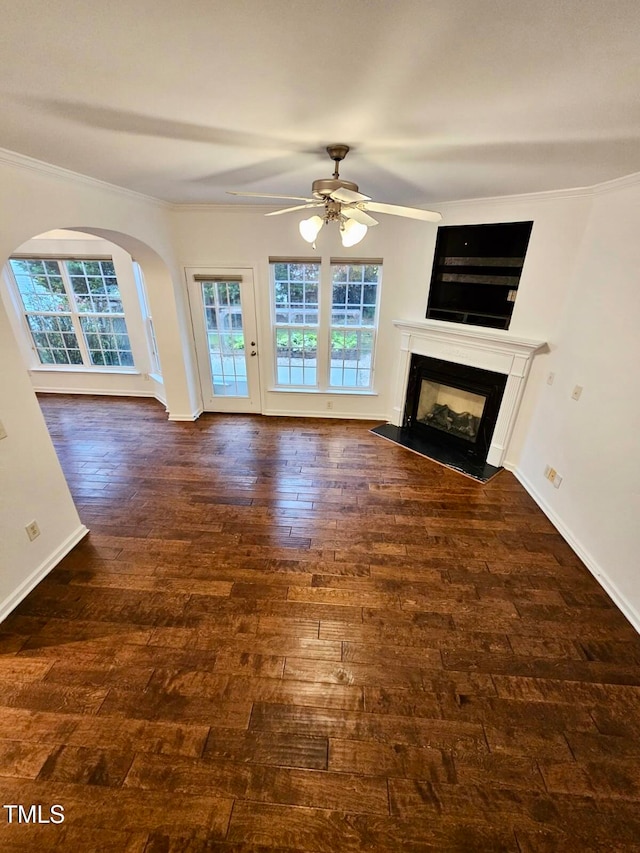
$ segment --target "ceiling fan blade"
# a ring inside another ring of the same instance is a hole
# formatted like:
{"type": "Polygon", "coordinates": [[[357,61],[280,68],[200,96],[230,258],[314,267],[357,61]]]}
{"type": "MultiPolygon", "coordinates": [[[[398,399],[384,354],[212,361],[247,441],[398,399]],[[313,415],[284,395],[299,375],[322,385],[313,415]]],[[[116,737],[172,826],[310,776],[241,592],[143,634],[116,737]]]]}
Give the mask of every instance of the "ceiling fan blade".
{"type": "Polygon", "coordinates": [[[296,200],[308,202],[314,201],[314,199],[306,197],[259,193],[239,191],[225,191],[229,194],[240,196],[263,198],[279,199],[284,200],[296,200]]]}
{"type": "Polygon", "coordinates": [[[273,216],[291,212],[298,210],[312,208],[324,207],[324,203],[319,202],[317,203],[310,203],[299,205],[270,212],[265,214],[265,216],[273,216]]]}
{"type": "Polygon", "coordinates": [[[442,218],[441,214],[437,212],[408,207],[375,202],[367,202],[364,206],[366,210],[369,210],[374,212],[406,217],[431,222],[440,222],[442,218]]]}
{"type": "Polygon", "coordinates": [[[358,208],[343,206],[341,209],[341,214],[345,217],[353,220],[369,227],[376,226],[379,222],[369,215],[364,211],[358,208]]]}
{"type": "Polygon", "coordinates": [[[343,187],[337,189],[330,193],[330,197],[334,200],[346,203],[352,203],[369,201],[370,197],[355,191],[343,187]]]}

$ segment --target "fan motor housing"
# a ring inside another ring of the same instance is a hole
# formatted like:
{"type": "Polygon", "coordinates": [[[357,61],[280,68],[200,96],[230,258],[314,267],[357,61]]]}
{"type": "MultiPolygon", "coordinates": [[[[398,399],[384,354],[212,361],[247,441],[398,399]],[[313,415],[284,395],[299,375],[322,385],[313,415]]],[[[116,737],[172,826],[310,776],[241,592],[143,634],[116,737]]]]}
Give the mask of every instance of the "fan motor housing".
{"type": "Polygon", "coordinates": [[[330,196],[332,192],[340,188],[346,188],[353,191],[358,192],[358,185],[350,181],[340,179],[328,178],[315,180],[312,185],[312,194],[315,198],[324,199],[330,196]]]}

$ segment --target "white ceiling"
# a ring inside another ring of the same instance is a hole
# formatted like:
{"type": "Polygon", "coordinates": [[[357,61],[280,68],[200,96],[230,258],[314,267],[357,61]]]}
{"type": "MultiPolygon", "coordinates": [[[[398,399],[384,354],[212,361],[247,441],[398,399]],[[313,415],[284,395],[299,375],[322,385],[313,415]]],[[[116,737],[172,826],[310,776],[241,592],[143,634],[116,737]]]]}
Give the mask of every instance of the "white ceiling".
{"type": "Polygon", "coordinates": [[[640,2],[634,0],[274,0],[22,0],[2,3],[0,66],[1,147],[172,202],[255,203],[224,194],[229,189],[306,196],[313,178],[330,176],[333,167],[323,147],[341,141],[353,147],[340,173],[377,201],[429,206],[432,202],[586,186],[640,171],[640,2]]]}

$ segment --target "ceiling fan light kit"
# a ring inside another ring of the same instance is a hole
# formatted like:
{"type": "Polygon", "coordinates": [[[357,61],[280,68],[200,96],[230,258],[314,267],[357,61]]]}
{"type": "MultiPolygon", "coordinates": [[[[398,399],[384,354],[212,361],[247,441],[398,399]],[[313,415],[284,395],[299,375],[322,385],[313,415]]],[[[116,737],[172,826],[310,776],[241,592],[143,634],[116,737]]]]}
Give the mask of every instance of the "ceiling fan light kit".
{"type": "Polygon", "coordinates": [[[318,215],[314,215],[308,219],[302,220],[299,225],[299,230],[302,237],[309,243],[313,243],[324,224],[324,220],[318,215]]]}
{"type": "Polygon", "coordinates": [[[342,244],[345,247],[350,247],[357,244],[365,237],[368,230],[367,225],[362,224],[353,219],[348,219],[346,222],[342,223],[340,233],[342,244]]]}
{"type": "Polygon", "coordinates": [[[278,215],[304,209],[324,208],[323,215],[314,214],[310,218],[302,220],[299,225],[300,235],[308,242],[315,246],[316,237],[325,223],[338,221],[341,239],[343,247],[353,247],[365,237],[369,227],[379,224],[367,211],[399,216],[431,222],[439,222],[442,217],[438,212],[377,202],[373,202],[370,197],[359,192],[358,185],[339,177],[339,163],[346,157],[350,146],[343,144],[327,145],[327,151],[335,165],[333,174],[331,178],[315,180],[312,185],[312,197],[274,195],[234,191],[229,191],[230,194],[254,197],[288,199],[305,203],[264,214],[268,216],[278,215]]]}

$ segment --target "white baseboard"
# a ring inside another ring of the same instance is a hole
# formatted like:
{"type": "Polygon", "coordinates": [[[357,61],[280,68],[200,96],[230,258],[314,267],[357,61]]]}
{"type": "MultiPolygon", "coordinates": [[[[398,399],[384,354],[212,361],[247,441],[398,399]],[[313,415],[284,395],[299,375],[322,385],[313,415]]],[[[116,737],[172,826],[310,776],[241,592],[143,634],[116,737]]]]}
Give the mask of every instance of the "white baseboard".
{"type": "Polygon", "coordinates": [[[528,479],[512,464],[505,462],[504,467],[512,472],[535,502],[574,551],[633,627],[640,635],[640,613],[624,596],[608,574],[568,528],[555,512],[540,495],[528,479]]]}
{"type": "Polygon", "coordinates": [[[263,410],[262,414],[266,416],[283,417],[293,417],[302,419],[309,418],[322,418],[348,420],[381,421],[387,423],[388,417],[386,413],[381,415],[366,413],[368,414],[330,410],[306,411],[302,412],[298,409],[294,410],[278,409],[263,410]]]}
{"type": "Polygon", "coordinates": [[[80,525],[55,551],[0,604],[0,624],[35,587],[89,532],[88,528],[84,525],[80,525]]]}
{"type": "Polygon", "coordinates": [[[193,412],[184,414],[182,413],[170,413],[167,420],[174,422],[192,422],[198,419],[202,415],[204,410],[201,407],[193,412]]]}
{"type": "Polygon", "coordinates": [[[33,388],[34,392],[42,394],[48,393],[55,394],[68,394],[100,396],[145,397],[143,398],[156,397],[155,393],[151,390],[147,391],[127,389],[105,389],[104,387],[96,389],[59,386],[53,387],[41,387],[34,383],[33,388]]]}

